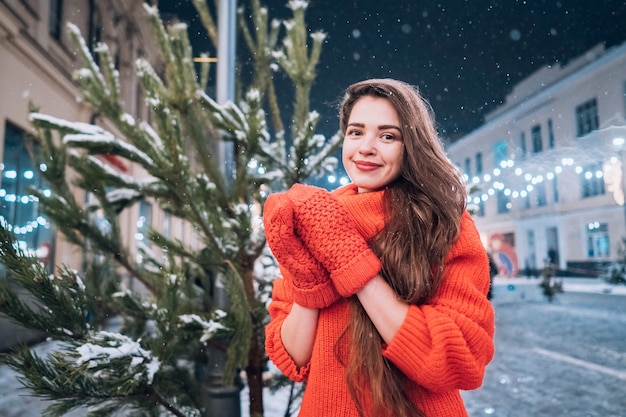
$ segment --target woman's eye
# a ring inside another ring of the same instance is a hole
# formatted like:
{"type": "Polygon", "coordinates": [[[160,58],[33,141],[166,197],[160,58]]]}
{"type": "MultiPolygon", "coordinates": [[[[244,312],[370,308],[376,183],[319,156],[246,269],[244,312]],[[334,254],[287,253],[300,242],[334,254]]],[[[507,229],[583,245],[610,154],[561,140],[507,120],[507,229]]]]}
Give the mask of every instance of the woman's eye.
{"type": "Polygon", "coordinates": [[[382,139],[387,141],[391,141],[395,140],[395,136],[391,134],[383,134],[381,137],[382,139]]]}
{"type": "Polygon", "coordinates": [[[357,130],[351,130],[347,132],[348,136],[359,136],[361,135],[361,131],[357,130]]]}

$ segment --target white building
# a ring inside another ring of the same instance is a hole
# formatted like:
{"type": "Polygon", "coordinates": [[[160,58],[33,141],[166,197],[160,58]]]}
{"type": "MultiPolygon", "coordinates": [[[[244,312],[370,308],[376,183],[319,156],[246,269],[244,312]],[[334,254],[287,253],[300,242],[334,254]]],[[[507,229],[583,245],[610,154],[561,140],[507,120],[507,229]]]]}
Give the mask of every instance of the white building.
{"type": "Polygon", "coordinates": [[[474,217],[487,247],[498,256],[501,266],[509,275],[520,275],[543,268],[549,258],[564,273],[589,275],[596,273],[605,265],[619,257],[626,234],[626,207],[624,203],[625,179],[623,167],[626,156],[626,43],[607,50],[599,45],[564,65],[549,66],[541,69],[515,86],[503,105],[488,114],[482,126],[447,147],[450,158],[467,174],[469,183],[475,190],[469,199],[479,207],[474,217]]]}

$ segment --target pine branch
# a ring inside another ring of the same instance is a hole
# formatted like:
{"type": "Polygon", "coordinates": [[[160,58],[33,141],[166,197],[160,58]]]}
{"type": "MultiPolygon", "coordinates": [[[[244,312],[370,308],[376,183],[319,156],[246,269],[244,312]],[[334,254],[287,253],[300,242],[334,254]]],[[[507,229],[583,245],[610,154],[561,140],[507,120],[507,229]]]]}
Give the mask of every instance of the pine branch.
{"type": "Polygon", "coordinates": [[[175,406],[174,402],[161,395],[153,385],[154,377],[161,363],[138,344],[124,336],[108,332],[99,332],[88,337],[85,344],[71,343],[59,346],[59,350],[49,354],[45,360],[27,349],[22,349],[10,356],[4,358],[7,365],[22,374],[21,382],[39,396],[56,402],[46,410],[46,415],[59,416],[77,407],[89,407],[105,403],[103,410],[110,412],[122,408],[135,401],[139,402],[145,410],[146,399],[162,406],[176,416],[199,415],[198,411],[183,412],[184,401],[175,406]]]}
{"type": "Polygon", "coordinates": [[[207,32],[209,39],[210,39],[214,49],[216,49],[218,45],[218,34],[216,25],[212,15],[209,10],[206,0],[193,0],[192,2],[200,17],[202,23],[207,32]]]}
{"type": "Polygon", "coordinates": [[[248,48],[255,67],[254,78],[251,85],[251,89],[255,89],[259,91],[262,100],[267,95],[268,102],[273,128],[276,133],[284,131],[284,127],[280,113],[280,108],[278,104],[272,74],[272,67],[274,60],[272,53],[276,46],[281,22],[277,20],[273,20],[268,26],[268,11],[266,7],[260,7],[260,0],[252,0],[250,14],[252,22],[252,32],[250,29],[244,16],[245,11],[242,7],[238,11],[238,25],[241,29],[244,40],[248,48]]]}
{"type": "Polygon", "coordinates": [[[6,229],[4,225],[0,225],[0,261],[7,269],[10,278],[14,280],[33,297],[34,305],[29,305],[20,298],[9,286],[6,282],[0,285],[0,312],[10,317],[17,322],[31,329],[36,330],[63,340],[79,338],[90,329],[86,321],[87,311],[84,293],[84,284],[76,272],[66,268],[59,271],[57,275],[50,274],[38,259],[25,253],[18,245],[14,236],[6,229]]]}
{"type": "Polygon", "coordinates": [[[310,36],[313,40],[313,51],[309,54],[307,41],[308,29],[305,22],[305,10],[309,3],[304,2],[289,2],[288,7],[293,11],[293,18],[284,22],[287,33],[283,41],[281,49],[274,52],[274,56],[278,63],[293,82],[296,93],[292,131],[294,135],[298,132],[302,131],[309,112],[310,95],[311,87],[316,75],[315,68],[318,64],[321,51],[321,47],[326,35],[322,32],[316,32],[310,36]]]}
{"type": "Polygon", "coordinates": [[[229,296],[232,309],[230,312],[235,321],[234,328],[238,330],[233,333],[227,351],[227,362],[225,365],[223,379],[224,383],[229,385],[235,378],[238,368],[244,368],[247,363],[253,325],[249,311],[249,304],[243,286],[243,282],[241,276],[232,263],[226,271],[223,281],[224,286],[229,296]]]}

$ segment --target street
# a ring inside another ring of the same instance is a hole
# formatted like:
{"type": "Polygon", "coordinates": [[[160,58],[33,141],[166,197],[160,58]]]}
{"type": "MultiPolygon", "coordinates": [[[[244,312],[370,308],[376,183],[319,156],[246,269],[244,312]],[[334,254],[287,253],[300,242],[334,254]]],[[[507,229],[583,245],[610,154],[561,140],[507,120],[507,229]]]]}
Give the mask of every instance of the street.
{"type": "MultiPolygon", "coordinates": [[[[626,417],[626,287],[614,287],[613,293],[623,295],[603,294],[598,284],[576,284],[576,290],[566,282],[565,293],[558,294],[552,304],[548,303],[536,290],[538,281],[515,281],[517,291],[524,290],[525,299],[512,301],[506,292],[495,292],[494,305],[496,313],[496,356],[487,369],[483,386],[478,391],[462,392],[470,417],[540,417],[544,416],[593,417],[626,417]]],[[[17,383],[15,374],[5,366],[0,366],[0,417],[35,417],[41,415],[45,403],[28,395],[17,383]]],[[[272,395],[266,390],[266,417],[283,417],[285,397],[282,391],[272,395]]],[[[242,392],[242,417],[247,417],[246,395],[242,392]]],[[[77,410],[68,416],[77,417],[86,415],[85,411],[77,410]]],[[[44,355],[47,348],[45,343],[36,348],[44,355]]]]}
{"type": "Polygon", "coordinates": [[[479,390],[463,393],[470,416],[524,417],[539,416],[597,417],[626,417],[626,297],[615,295],[567,292],[557,295],[553,304],[546,301],[498,304],[494,299],[496,313],[496,354],[492,363],[488,366],[483,386],[479,390]]]}

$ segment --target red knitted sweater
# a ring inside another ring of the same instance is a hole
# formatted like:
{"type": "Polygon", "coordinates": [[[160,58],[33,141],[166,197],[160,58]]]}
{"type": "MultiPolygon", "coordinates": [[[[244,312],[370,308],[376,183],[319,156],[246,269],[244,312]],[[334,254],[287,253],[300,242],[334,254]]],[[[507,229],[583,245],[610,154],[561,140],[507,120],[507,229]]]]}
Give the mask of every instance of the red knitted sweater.
{"type": "MultiPolygon", "coordinates": [[[[445,276],[434,297],[425,305],[412,305],[403,324],[391,343],[383,349],[383,355],[394,363],[411,380],[417,383],[425,393],[418,403],[417,392],[407,387],[412,398],[429,417],[446,417],[467,416],[459,391],[478,388],[481,384],[486,366],[493,356],[494,311],[486,296],[489,285],[488,259],[471,216],[466,212],[462,218],[460,236],[450,249],[445,261],[445,276]]],[[[344,298],[327,308],[320,310],[317,332],[311,359],[307,366],[298,368],[284,348],[280,334],[281,325],[293,304],[291,286],[284,278],[277,278],[274,283],[272,300],[269,310],[272,320],[266,329],[266,349],[271,360],[288,377],[297,381],[307,380],[307,386],[301,406],[299,417],[359,416],[345,383],[345,370],[335,357],[334,346],[349,320],[349,306],[344,298]]],[[[356,186],[349,185],[332,192],[339,201],[344,204],[356,222],[361,233],[368,239],[383,228],[384,222],[382,207],[382,192],[357,194],[356,186]]]]}

